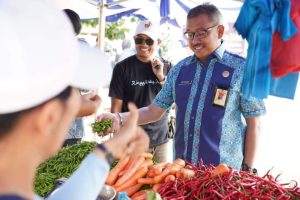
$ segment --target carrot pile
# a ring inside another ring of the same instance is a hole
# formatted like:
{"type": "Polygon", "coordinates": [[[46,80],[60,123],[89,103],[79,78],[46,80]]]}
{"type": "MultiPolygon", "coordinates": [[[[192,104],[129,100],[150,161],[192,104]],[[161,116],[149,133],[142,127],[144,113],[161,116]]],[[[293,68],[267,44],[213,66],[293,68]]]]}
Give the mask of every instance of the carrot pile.
{"type": "Polygon", "coordinates": [[[148,191],[153,190],[158,191],[163,183],[175,181],[176,177],[181,177],[179,178],[186,179],[190,178],[195,175],[193,170],[184,168],[185,166],[185,161],[181,159],[177,159],[172,163],[165,162],[159,163],[154,165],[152,159],[153,155],[149,153],[145,153],[141,155],[136,157],[126,157],[120,160],[114,168],[110,172],[106,181],[107,184],[113,186],[117,192],[126,192],[128,196],[135,200],[140,200],[145,199],[148,191]],[[145,185],[150,186],[150,188],[146,189],[140,189],[145,185]]]}
{"type": "Polygon", "coordinates": [[[158,192],[165,200],[205,199],[222,199],[226,200],[245,199],[278,199],[282,200],[289,199],[300,199],[300,189],[297,185],[297,181],[295,184],[280,184],[278,181],[279,176],[274,178],[269,172],[261,178],[256,174],[249,172],[232,170],[223,163],[216,167],[212,166],[205,166],[202,162],[198,168],[191,164],[186,165],[185,168],[193,171],[194,175],[189,178],[184,179],[180,177],[175,179],[174,181],[169,181],[162,184],[158,192]]]}

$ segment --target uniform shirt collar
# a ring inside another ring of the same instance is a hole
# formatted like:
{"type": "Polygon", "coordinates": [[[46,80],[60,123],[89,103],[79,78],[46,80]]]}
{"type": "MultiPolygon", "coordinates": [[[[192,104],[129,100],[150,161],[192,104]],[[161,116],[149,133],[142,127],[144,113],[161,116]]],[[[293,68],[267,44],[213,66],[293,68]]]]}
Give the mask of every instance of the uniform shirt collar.
{"type": "Polygon", "coordinates": [[[219,60],[221,60],[224,54],[225,50],[225,46],[223,41],[222,39],[220,46],[211,54],[219,60]]]}

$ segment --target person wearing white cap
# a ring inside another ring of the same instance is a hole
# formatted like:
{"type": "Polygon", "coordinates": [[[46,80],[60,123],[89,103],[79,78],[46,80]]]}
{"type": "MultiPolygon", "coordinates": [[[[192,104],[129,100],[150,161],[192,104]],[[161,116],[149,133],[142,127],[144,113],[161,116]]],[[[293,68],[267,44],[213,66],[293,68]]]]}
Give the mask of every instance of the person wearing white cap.
{"type": "MultiPolygon", "coordinates": [[[[63,142],[69,126],[76,116],[82,101],[75,88],[95,89],[107,82],[110,67],[107,58],[101,51],[80,44],[75,40],[71,25],[61,10],[57,9],[51,0],[1,0],[0,5],[0,23],[1,27],[0,36],[0,118],[0,200],[40,199],[34,192],[33,185],[36,169],[40,164],[59,150],[63,142]]],[[[118,135],[106,142],[98,145],[92,153],[88,155],[80,166],[62,187],[48,199],[95,200],[103,185],[109,170],[109,164],[113,157],[119,158],[148,150],[149,139],[145,132],[137,126],[137,110],[134,105],[130,106],[131,117],[118,135]]]]}
{"type": "MultiPolygon", "coordinates": [[[[161,41],[159,38],[159,26],[148,20],[139,22],[137,26],[134,38],[136,54],[131,56],[116,64],[111,81],[109,89],[109,95],[111,98],[111,113],[128,112],[128,102],[134,102],[138,108],[149,105],[161,89],[165,79],[167,68],[170,69],[170,63],[163,60],[155,56],[161,41]]],[[[149,136],[150,138],[150,143],[149,152],[153,153],[154,159],[160,162],[169,161],[170,163],[173,159],[172,146],[168,137],[168,113],[165,113],[159,121],[142,126],[149,136]]]]}

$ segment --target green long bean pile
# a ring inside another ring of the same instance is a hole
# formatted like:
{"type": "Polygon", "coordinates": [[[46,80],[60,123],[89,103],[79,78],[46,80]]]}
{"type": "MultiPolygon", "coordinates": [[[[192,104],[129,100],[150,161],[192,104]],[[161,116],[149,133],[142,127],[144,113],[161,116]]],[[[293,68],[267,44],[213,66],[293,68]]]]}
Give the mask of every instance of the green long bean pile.
{"type": "Polygon", "coordinates": [[[83,159],[95,148],[95,143],[91,142],[81,142],[83,143],[73,145],[62,149],[60,152],[40,165],[37,171],[35,182],[35,190],[37,194],[43,197],[48,193],[49,193],[53,186],[55,180],[64,177],[68,178],[78,167],[83,159]]]}

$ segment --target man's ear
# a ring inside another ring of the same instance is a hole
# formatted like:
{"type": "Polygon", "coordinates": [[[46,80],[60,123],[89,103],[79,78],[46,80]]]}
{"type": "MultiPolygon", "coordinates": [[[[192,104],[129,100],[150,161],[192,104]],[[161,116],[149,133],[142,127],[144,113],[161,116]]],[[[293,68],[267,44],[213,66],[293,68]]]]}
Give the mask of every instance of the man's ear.
{"type": "Polygon", "coordinates": [[[39,108],[38,109],[38,115],[36,118],[36,127],[35,127],[39,133],[48,134],[50,134],[54,132],[61,118],[62,114],[62,102],[59,102],[61,101],[55,99],[48,102],[47,102],[39,108]]]}
{"type": "Polygon", "coordinates": [[[223,25],[219,25],[218,28],[218,38],[221,39],[222,38],[224,34],[225,28],[223,25]]]}

